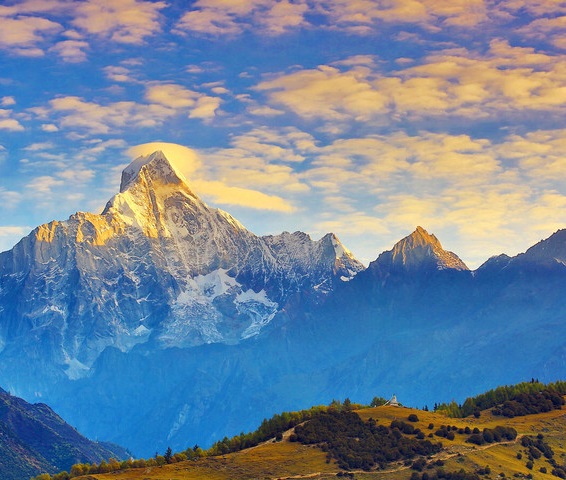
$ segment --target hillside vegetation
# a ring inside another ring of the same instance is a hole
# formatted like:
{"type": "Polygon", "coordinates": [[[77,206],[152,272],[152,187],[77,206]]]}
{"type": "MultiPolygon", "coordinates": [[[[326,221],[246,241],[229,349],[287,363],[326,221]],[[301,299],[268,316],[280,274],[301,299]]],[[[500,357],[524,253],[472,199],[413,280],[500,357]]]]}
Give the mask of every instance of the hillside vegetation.
{"type": "MultiPolygon", "coordinates": [[[[124,462],[106,462],[100,465],[74,465],[72,476],[86,480],[175,480],[280,479],[303,478],[325,479],[339,477],[365,479],[424,480],[444,479],[465,480],[516,478],[556,479],[566,477],[565,461],[566,453],[566,416],[563,411],[564,397],[555,397],[556,389],[555,384],[530,391],[520,391],[484,410],[474,409],[474,414],[464,418],[451,418],[439,407],[436,412],[394,406],[362,407],[345,401],[300,412],[285,413],[264,421],[258,431],[217,442],[207,452],[196,446],[175,454],[169,451],[150,459],[124,462]],[[504,416],[505,402],[530,405],[533,410],[538,398],[540,412],[504,416]]],[[[54,477],[45,476],[36,478],[70,478],[67,473],[54,477]]]]}
{"type": "Polygon", "coordinates": [[[559,381],[545,385],[534,379],[530,382],[525,382],[509,386],[501,386],[474,397],[467,398],[463,404],[459,405],[455,402],[435,406],[435,411],[443,412],[451,417],[460,418],[468,416],[490,408],[497,407],[495,413],[502,416],[511,417],[543,412],[563,405],[562,395],[566,395],[566,382],[559,381]]]}
{"type": "Polygon", "coordinates": [[[30,404],[22,399],[12,395],[0,388],[0,479],[5,480],[25,480],[41,472],[57,472],[63,469],[69,469],[75,462],[98,462],[110,456],[127,457],[129,452],[116,445],[91,441],[81,435],[45,404],[30,404]]]}

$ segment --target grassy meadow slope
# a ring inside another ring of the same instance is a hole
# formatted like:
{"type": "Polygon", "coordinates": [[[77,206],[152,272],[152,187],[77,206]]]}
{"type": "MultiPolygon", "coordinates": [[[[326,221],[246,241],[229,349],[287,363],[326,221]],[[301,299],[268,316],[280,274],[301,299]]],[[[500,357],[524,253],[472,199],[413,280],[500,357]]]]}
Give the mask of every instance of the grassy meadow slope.
{"type": "MultiPolygon", "coordinates": [[[[457,472],[463,469],[467,472],[480,474],[480,478],[490,479],[501,478],[513,478],[557,479],[551,473],[553,469],[546,457],[534,458],[531,470],[527,466],[529,451],[522,443],[524,435],[536,439],[537,435],[542,434],[546,443],[552,448],[556,465],[564,466],[566,454],[566,415],[564,409],[514,418],[496,417],[488,410],[482,411],[479,418],[450,418],[438,413],[401,407],[384,406],[356,410],[364,422],[372,418],[380,425],[390,426],[393,420],[400,420],[419,428],[432,442],[442,441],[443,446],[441,452],[426,459],[428,465],[418,474],[431,473],[441,464],[445,472],[457,472]],[[483,430],[498,426],[513,427],[519,433],[515,440],[478,446],[466,442],[470,435],[460,432],[466,428],[483,430]],[[435,433],[442,425],[455,427],[453,440],[438,437],[435,433]],[[418,415],[418,422],[407,422],[410,414],[418,415]],[[547,473],[541,473],[540,468],[546,468],[547,473]],[[485,472],[486,465],[490,469],[485,472]],[[428,437],[432,432],[433,438],[428,437]]],[[[104,480],[198,480],[291,479],[303,478],[324,479],[347,476],[359,479],[379,479],[406,480],[416,475],[416,470],[410,467],[413,462],[396,462],[379,471],[345,471],[339,468],[334,461],[327,462],[326,453],[316,446],[307,446],[288,440],[292,431],[288,431],[279,443],[272,440],[240,452],[167,465],[122,471],[109,474],[95,474],[77,478],[104,480]]]]}

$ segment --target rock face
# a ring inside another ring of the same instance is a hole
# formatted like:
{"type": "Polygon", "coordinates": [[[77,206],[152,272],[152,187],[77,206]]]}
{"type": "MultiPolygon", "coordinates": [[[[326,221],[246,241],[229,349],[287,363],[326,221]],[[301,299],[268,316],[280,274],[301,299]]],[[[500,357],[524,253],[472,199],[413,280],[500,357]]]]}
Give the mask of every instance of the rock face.
{"type": "Polygon", "coordinates": [[[64,223],[55,221],[37,228],[13,249],[0,255],[0,349],[21,350],[34,359],[48,358],[49,367],[62,370],[71,379],[83,378],[103,350],[112,346],[126,352],[138,344],[150,343],[157,348],[194,346],[213,343],[235,343],[258,334],[285,305],[290,297],[301,292],[329,293],[338,282],[352,277],[364,267],[330,234],[317,241],[300,232],[261,238],[251,233],[226,212],[209,207],[194,194],[183,177],[160,151],[138,159],[123,171],[120,192],[110,200],[101,214],[77,213],[64,223]]]}
{"type": "Polygon", "coordinates": [[[455,254],[444,250],[437,238],[420,227],[364,268],[332,233],[315,242],[303,232],[257,237],[228,214],[203,203],[178,171],[159,151],[148,157],[139,158],[124,171],[120,191],[99,215],[78,212],[66,221],[41,225],[0,258],[0,385],[29,400],[42,398],[87,436],[111,439],[146,457],[170,447],[179,450],[198,443],[204,446],[223,437],[256,428],[262,419],[275,413],[347,397],[363,402],[396,392],[402,402],[418,406],[464,398],[496,386],[536,378],[549,382],[563,377],[566,364],[566,305],[562,298],[566,276],[566,234],[562,230],[517,257],[496,256],[472,273],[455,254]],[[449,398],[438,398],[436,391],[443,391],[449,398]]]}
{"type": "Polygon", "coordinates": [[[438,239],[419,226],[414,232],[397,243],[392,250],[382,253],[375,262],[372,263],[372,268],[392,271],[402,271],[412,273],[416,273],[427,269],[438,270],[444,270],[451,269],[460,271],[469,270],[462,260],[456,255],[443,249],[438,239]]]}

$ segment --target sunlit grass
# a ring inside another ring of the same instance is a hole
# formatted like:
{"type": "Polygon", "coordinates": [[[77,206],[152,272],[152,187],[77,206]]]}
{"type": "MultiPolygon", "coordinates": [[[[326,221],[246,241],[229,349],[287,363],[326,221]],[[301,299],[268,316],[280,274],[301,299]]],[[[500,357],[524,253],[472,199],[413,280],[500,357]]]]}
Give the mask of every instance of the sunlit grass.
{"type": "MultiPolygon", "coordinates": [[[[462,469],[472,472],[489,465],[492,479],[502,472],[509,478],[517,474],[525,476],[530,473],[536,478],[557,479],[551,475],[552,468],[545,458],[535,459],[533,469],[529,470],[526,465],[528,459],[520,440],[521,436],[543,434],[546,442],[550,444],[555,453],[554,457],[558,464],[563,464],[566,456],[566,416],[563,410],[555,410],[550,412],[511,419],[493,416],[489,411],[484,411],[479,418],[470,417],[463,419],[450,418],[440,414],[413,409],[386,406],[356,411],[363,420],[374,419],[380,424],[389,426],[392,420],[401,420],[421,429],[429,440],[443,443],[445,449],[433,459],[441,459],[445,462],[444,469],[448,471],[458,471],[462,469]],[[516,441],[503,444],[488,444],[480,446],[465,443],[468,435],[456,433],[453,441],[433,435],[442,425],[483,429],[500,425],[515,428],[519,435],[516,441]],[[408,422],[408,415],[415,413],[418,417],[418,422],[408,422]],[[547,475],[540,472],[540,467],[547,467],[547,475]],[[429,430],[429,424],[433,424],[434,428],[429,430]],[[518,452],[523,456],[517,459],[518,452]],[[427,437],[432,432],[433,438],[427,437]]],[[[241,452],[158,467],[135,469],[109,474],[99,474],[82,477],[103,480],[212,480],[285,479],[298,478],[327,479],[335,477],[339,470],[333,461],[327,463],[326,454],[316,447],[301,445],[284,440],[280,442],[271,441],[241,452]]],[[[386,471],[368,472],[355,472],[355,478],[361,480],[378,479],[407,480],[414,471],[402,463],[390,465],[386,471]]]]}

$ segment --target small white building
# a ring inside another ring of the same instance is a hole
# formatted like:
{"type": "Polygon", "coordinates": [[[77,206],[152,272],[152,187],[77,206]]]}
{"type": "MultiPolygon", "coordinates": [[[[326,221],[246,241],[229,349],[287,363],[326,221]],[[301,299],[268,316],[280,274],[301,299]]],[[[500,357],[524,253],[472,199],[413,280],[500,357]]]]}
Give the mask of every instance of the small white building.
{"type": "Polygon", "coordinates": [[[401,405],[398,401],[396,395],[394,394],[391,399],[387,402],[384,404],[386,405],[398,407],[402,406],[401,405]]]}

